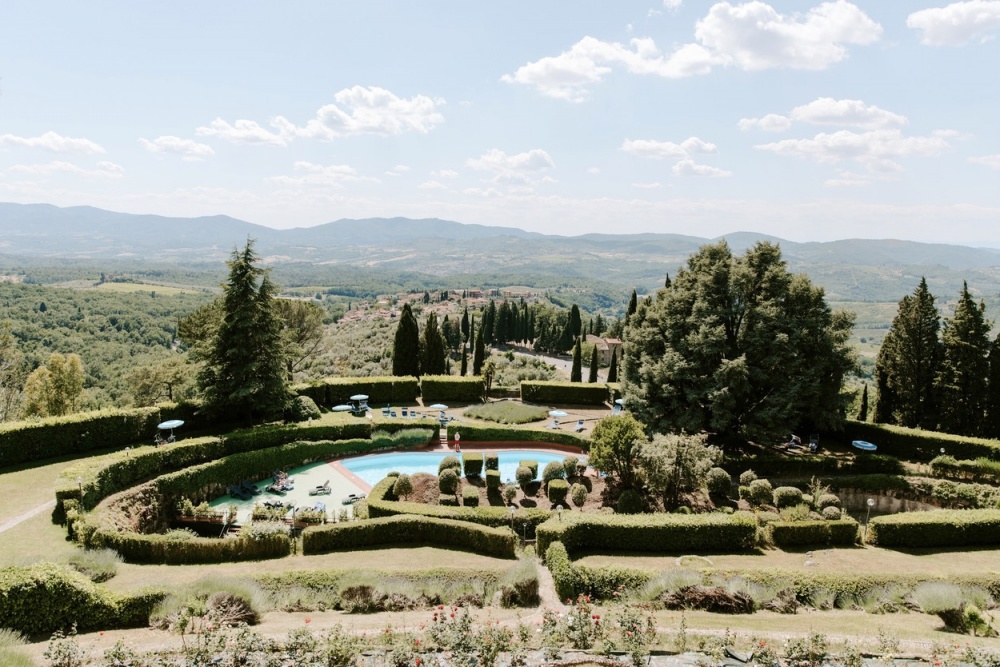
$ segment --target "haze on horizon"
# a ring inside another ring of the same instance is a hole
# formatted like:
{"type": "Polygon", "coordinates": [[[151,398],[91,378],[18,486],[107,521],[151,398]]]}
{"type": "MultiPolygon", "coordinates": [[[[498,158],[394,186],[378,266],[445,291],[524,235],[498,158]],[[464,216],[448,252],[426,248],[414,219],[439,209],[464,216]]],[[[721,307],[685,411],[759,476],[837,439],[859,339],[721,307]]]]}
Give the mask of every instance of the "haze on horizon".
{"type": "Polygon", "coordinates": [[[391,217],[438,218],[557,234],[658,232],[714,237],[745,230],[796,241],[887,238],[996,247],[994,228],[1000,217],[1000,93],[994,64],[1000,61],[1000,0],[913,3],[756,1],[709,3],[657,0],[586,4],[573,2],[443,3],[305,2],[283,12],[264,2],[148,5],[56,0],[5,7],[0,22],[0,200],[177,216],[227,215],[275,228],[311,226],[343,218],[391,217]]]}

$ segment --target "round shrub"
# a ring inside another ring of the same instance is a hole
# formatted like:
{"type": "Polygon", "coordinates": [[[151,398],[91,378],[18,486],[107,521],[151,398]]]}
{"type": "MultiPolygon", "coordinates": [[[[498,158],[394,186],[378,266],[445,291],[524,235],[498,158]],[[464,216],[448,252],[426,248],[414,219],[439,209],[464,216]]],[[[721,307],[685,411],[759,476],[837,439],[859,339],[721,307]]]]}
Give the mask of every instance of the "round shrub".
{"type": "Polygon", "coordinates": [[[709,470],[706,479],[706,487],[710,493],[716,494],[728,497],[732,489],[732,479],[729,473],[719,467],[714,467],[709,470]]]}
{"type": "Polygon", "coordinates": [[[747,486],[741,486],[741,497],[752,505],[757,506],[768,504],[772,502],[773,496],[773,489],[771,483],[765,479],[755,479],[747,486]]]}
{"type": "Polygon", "coordinates": [[[739,479],[739,486],[749,486],[753,481],[757,480],[757,476],[754,471],[749,469],[740,474],[739,479]]]}
{"type": "Polygon", "coordinates": [[[521,464],[516,470],[515,477],[518,484],[523,490],[534,480],[535,476],[531,469],[521,464]]]}
{"type": "Polygon", "coordinates": [[[822,513],[822,517],[826,520],[832,520],[830,521],[839,520],[842,518],[842,512],[840,508],[833,505],[823,508],[822,513]]]}
{"type": "Polygon", "coordinates": [[[479,505],[480,497],[477,487],[467,486],[462,489],[462,505],[469,507],[475,507],[479,505]]]}
{"type": "Polygon", "coordinates": [[[393,495],[397,498],[407,498],[413,491],[413,485],[409,475],[405,474],[402,474],[397,477],[392,489],[393,495]]]}
{"type": "Polygon", "coordinates": [[[809,507],[813,507],[814,501],[814,495],[807,493],[803,493],[802,498],[802,502],[809,507]]]}
{"type": "Polygon", "coordinates": [[[588,493],[586,486],[582,484],[577,483],[572,485],[570,491],[570,495],[572,503],[577,506],[580,507],[584,505],[586,501],[588,493]]]}
{"type": "Polygon", "coordinates": [[[446,469],[452,469],[456,471],[456,476],[462,468],[461,461],[455,456],[450,455],[443,458],[439,464],[438,470],[439,474],[446,469]]]}
{"type": "Polygon", "coordinates": [[[775,521],[781,521],[782,517],[779,513],[771,511],[764,512],[757,512],[756,517],[758,524],[762,526],[775,521]]]}
{"type": "Polygon", "coordinates": [[[787,486],[782,486],[773,490],[773,503],[778,508],[794,507],[803,503],[803,492],[798,488],[787,486]]]}
{"type": "Polygon", "coordinates": [[[579,463],[579,458],[572,456],[566,456],[562,463],[564,474],[567,479],[571,478],[577,475],[577,470],[579,463]]]}
{"type": "Polygon", "coordinates": [[[615,508],[617,513],[622,514],[637,514],[642,512],[643,508],[643,503],[640,495],[635,489],[626,489],[619,498],[615,508]]]}
{"type": "Polygon", "coordinates": [[[296,396],[292,401],[288,408],[287,421],[292,422],[300,422],[321,418],[321,412],[313,399],[308,396],[296,396]]]}
{"type": "Polygon", "coordinates": [[[566,480],[559,478],[548,481],[547,488],[547,495],[549,500],[553,505],[560,504],[564,504],[569,491],[569,485],[566,480]]]}
{"type": "Polygon", "coordinates": [[[537,477],[538,473],[539,465],[537,460],[522,460],[519,462],[519,466],[524,466],[530,469],[532,473],[533,479],[537,477]]]}
{"type": "Polygon", "coordinates": [[[833,494],[824,494],[818,497],[816,504],[817,508],[821,511],[829,507],[841,508],[842,506],[840,498],[833,494]]]}
{"type": "Polygon", "coordinates": [[[556,479],[563,479],[564,475],[564,469],[562,463],[557,461],[552,461],[547,464],[543,470],[543,482],[547,483],[556,479]]]}
{"type": "Polygon", "coordinates": [[[679,514],[691,514],[692,512],[691,508],[687,506],[680,506],[676,508],[674,513],[679,514]]]}
{"type": "Polygon", "coordinates": [[[504,500],[507,505],[510,505],[516,496],[517,492],[517,486],[513,484],[508,484],[503,487],[502,493],[504,500]]]}
{"type": "Polygon", "coordinates": [[[455,494],[459,483],[459,477],[457,471],[452,468],[444,468],[439,475],[439,488],[442,495],[448,494],[453,495],[455,494]]]}

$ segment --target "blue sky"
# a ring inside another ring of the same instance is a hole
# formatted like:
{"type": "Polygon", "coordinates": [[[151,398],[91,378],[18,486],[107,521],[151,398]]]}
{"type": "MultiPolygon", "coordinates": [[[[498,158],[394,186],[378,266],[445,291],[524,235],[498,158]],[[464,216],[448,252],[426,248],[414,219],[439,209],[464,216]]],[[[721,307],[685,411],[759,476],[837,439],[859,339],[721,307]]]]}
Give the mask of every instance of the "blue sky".
{"type": "Polygon", "coordinates": [[[999,247],[1000,195],[1000,0],[955,2],[694,2],[690,0],[608,1],[410,2],[47,2],[43,0],[0,8],[0,201],[96,206],[119,211],[185,216],[223,214],[278,228],[309,226],[347,217],[434,217],[560,234],[669,232],[711,237],[745,229],[799,241],[847,238],[897,238],[999,247]]]}

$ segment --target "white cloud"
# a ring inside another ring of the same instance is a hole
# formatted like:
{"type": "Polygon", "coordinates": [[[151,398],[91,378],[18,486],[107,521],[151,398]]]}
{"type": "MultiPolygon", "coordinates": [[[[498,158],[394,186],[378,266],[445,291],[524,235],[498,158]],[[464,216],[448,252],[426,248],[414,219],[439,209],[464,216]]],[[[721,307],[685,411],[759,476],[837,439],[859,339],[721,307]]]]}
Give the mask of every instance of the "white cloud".
{"type": "Polygon", "coordinates": [[[681,7],[683,3],[683,0],[663,0],[663,6],[668,9],[677,9],[681,7]]]}
{"type": "Polygon", "coordinates": [[[409,132],[427,134],[445,119],[437,108],[445,104],[444,99],[418,95],[408,99],[399,97],[384,88],[356,86],[339,91],[334,97],[335,103],[323,106],[318,110],[315,118],[295,132],[300,136],[329,140],[341,136],[367,134],[394,136],[409,132]]]}
{"type": "Polygon", "coordinates": [[[14,165],[6,169],[5,173],[24,174],[32,176],[46,177],[56,174],[68,174],[90,178],[121,178],[124,174],[124,168],[115,163],[107,161],[99,161],[92,170],[64,161],[54,161],[43,164],[24,164],[14,165]]]}
{"type": "Polygon", "coordinates": [[[791,120],[785,116],[774,114],[768,114],[760,118],[744,118],[739,121],[739,125],[740,129],[745,130],[756,128],[770,132],[779,132],[788,129],[791,125],[791,120]]]}
{"type": "Polygon", "coordinates": [[[865,167],[869,175],[885,176],[899,171],[903,168],[895,161],[907,157],[939,155],[949,149],[947,133],[927,136],[906,136],[898,129],[880,129],[860,133],[844,130],[832,133],[820,133],[812,138],[788,139],[773,143],[757,145],[756,148],[780,155],[809,158],[823,164],[835,164],[847,161],[855,162],[865,167]]]}
{"type": "Polygon", "coordinates": [[[200,160],[214,154],[214,150],[208,145],[191,140],[168,135],[159,137],[151,141],[144,138],[139,138],[139,143],[150,152],[157,153],[171,153],[180,155],[186,160],[200,160]]]}
{"type": "Polygon", "coordinates": [[[657,182],[651,182],[647,183],[631,183],[632,187],[640,189],[659,189],[663,187],[661,183],[657,182]]]}
{"type": "Polygon", "coordinates": [[[789,113],[792,120],[819,125],[837,125],[870,129],[902,126],[908,122],[906,117],[880,108],[874,105],[866,105],[862,100],[836,99],[825,97],[795,108],[789,113]]]}
{"type": "Polygon", "coordinates": [[[444,178],[451,179],[458,178],[459,174],[458,172],[453,170],[448,169],[444,169],[431,172],[432,175],[439,178],[444,178]]]}
{"type": "Polygon", "coordinates": [[[617,65],[634,74],[653,74],[667,78],[680,78],[709,73],[714,66],[733,66],[749,71],[777,68],[820,70],[847,58],[847,45],[867,45],[879,39],[883,28],[855,5],[844,0],[823,3],[804,14],[782,15],[764,2],[754,0],[738,5],[722,2],[713,5],[706,16],[697,22],[694,36],[697,42],[682,45],[668,55],[663,55],[651,38],[635,38],[625,45],[587,36],[557,56],[548,56],[522,66],[513,74],[503,75],[501,81],[532,86],[545,96],[577,102],[586,99],[589,88],[598,83],[617,65]]]}
{"type": "Polygon", "coordinates": [[[448,190],[447,186],[437,181],[426,181],[416,186],[422,190],[448,190]]]}
{"type": "Polygon", "coordinates": [[[731,171],[721,169],[707,165],[695,163],[692,159],[687,158],[677,162],[672,169],[674,176],[695,176],[718,177],[727,177],[732,175],[731,171]]]}
{"type": "Polygon", "coordinates": [[[489,180],[494,183],[502,183],[516,186],[521,185],[530,185],[541,182],[552,182],[551,179],[541,178],[541,173],[553,168],[555,164],[547,152],[541,149],[533,149],[529,151],[513,155],[507,155],[504,151],[493,149],[477,158],[471,158],[465,162],[467,166],[478,171],[490,172],[492,176],[489,180]]]}
{"type": "Polygon", "coordinates": [[[995,154],[978,157],[970,157],[969,161],[974,163],[981,164],[996,170],[1000,170],[1000,154],[995,154]]]}
{"type": "Polygon", "coordinates": [[[981,36],[984,40],[992,38],[991,32],[1000,29],[1000,0],[970,0],[963,2],[956,2],[943,7],[927,8],[908,15],[906,23],[909,28],[920,31],[922,44],[937,46],[961,46],[981,36]]]}
{"type": "Polygon", "coordinates": [[[306,186],[343,187],[343,183],[369,182],[378,183],[378,179],[370,177],[360,176],[354,168],[347,165],[323,165],[302,161],[294,162],[293,168],[299,175],[293,176],[283,175],[271,177],[267,179],[271,183],[282,186],[306,186]]]}
{"type": "Polygon", "coordinates": [[[586,170],[588,174],[593,174],[595,175],[600,173],[600,168],[596,167],[591,167],[586,170]]]}
{"type": "Polygon", "coordinates": [[[717,153],[717,145],[702,140],[696,137],[690,137],[679,144],[671,142],[663,142],[652,140],[625,140],[622,145],[621,150],[636,156],[657,159],[680,158],[687,157],[693,153],[717,153]]]}
{"type": "Polygon", "coordinates": [[[503,193],[494,188],[473,188],[465,188],[462,192],[467,195],[486,198],[496,198],[503,197],[503,193]]]}
{"type": "Polygon", "coordinates": [[[102,154],[106,152],[104,148],[92,141],[84,138],[65,137],[53,131],[49,131],[35,137],[23,137],[10,134],[0,135],[0,148],[22,147],[29,148],[37,148],[58,153],[102,154]]]}
{"type": "Polygon", "coordinates": [[[410,167],[406,165],[397,165],[391,169],[385,172],[385,175],[394,177],[399,176],[406,173],[410,171],[410,167]]]}
{"type": "Polygon", "coordinates": [[[208,126],[198,127],[195,132],[199,136],[217,137],[239,144],[263,144],[285,146],[291,137],[286,127],[281,127],[280,119],[275,119],[271,125],[282,128],[277,134],[264,128],[254,121],[242,119],[232,124],[218,117],[208,126]]]}

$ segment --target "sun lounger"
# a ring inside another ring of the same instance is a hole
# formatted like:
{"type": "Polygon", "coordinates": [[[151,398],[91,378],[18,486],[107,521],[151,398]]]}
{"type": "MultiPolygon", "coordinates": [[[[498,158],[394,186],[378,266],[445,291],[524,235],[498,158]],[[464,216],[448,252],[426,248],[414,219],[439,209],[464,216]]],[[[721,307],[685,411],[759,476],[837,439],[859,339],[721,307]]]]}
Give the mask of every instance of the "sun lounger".
{"type": "Polygon", "coordinates": [[[559,423],[558,419],[554,419],[552,423],[547,426],[547,428],[552,429],[558,429],[559,427],[559,423]]]}
{"type": "Polygon", "coordinates": [[[325,512],[326,510],[326,506],[324,502],[316,502],[312,509],[318,512],[325,512]]]}
{"type": "Polygon", "coordinates": [[[323,485],[319,485],[315,487],[309,491],[309,495],[313,496],[320,495],[329,495],[331,492],[330,482],[328,479],[323,485]]]}
{"type": "Polygon", "coordinates": [[[581,418],[577,423],[574,429],[576,433],[582,432],[584,429],[584,422],[581,418]]]}
{"type": "Polygon", "coordinates": [[[622,410],[622,406],[620,404],[616,404],[613,409],[612,414],[612,416],[616,416],[621,414],[622,410]]]}

